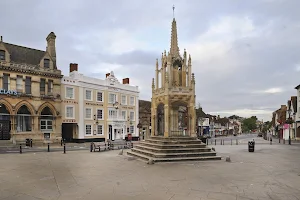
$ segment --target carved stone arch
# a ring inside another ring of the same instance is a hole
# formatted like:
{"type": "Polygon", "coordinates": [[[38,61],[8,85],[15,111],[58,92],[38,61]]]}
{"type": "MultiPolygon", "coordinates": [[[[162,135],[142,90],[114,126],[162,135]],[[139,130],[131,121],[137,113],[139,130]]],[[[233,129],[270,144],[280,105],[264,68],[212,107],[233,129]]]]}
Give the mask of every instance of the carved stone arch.
{"type": "Polygon", "coordinates": [[[55,108],[51,103],[47,102],[44,103],[38,108],[37,113],[39,115],[41,115],[41,111],[42,112],[44,108],[49,107],[49,108],[51,111],[53,115],[53,116],[57,116],[57,112],[55,108]]]}
{"type": "Polygon", "coordinates": [[[9,102],[5,99],[1,99],[0,102],[0,106],[1,104],[5,105],[6,109],[9,111],[10,115],[13,115],[13,108],[9,102]]]}
{"type": "Polygon", "coordinates": [[[31,114],[31,115],[35,115],[36,114],[36,110],[35,110],[33,105],[27,101],[25,100],[23,100],[19,102],[15,105],[14,109],[15,107],[15,114],[17,114],[18,110],[24,105],[26,106],[31,114]]]}

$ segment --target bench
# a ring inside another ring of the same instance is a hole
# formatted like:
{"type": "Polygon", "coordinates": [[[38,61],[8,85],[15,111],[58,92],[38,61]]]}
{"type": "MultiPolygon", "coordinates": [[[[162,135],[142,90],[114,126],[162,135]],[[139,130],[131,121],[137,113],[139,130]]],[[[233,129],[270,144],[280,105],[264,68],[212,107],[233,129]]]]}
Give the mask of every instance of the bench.
{"type": "Polygon", "coordinates": [[[113,150],[116,149],[126,149],[131,148],[131,146],[130,142],[126,142],[128,141],[121,139],[117,139],[113,141],[112,140],[108,140],[109,146],[109,148],[113,150]]]}
{"type": "Polygon", "coordinates": [[[99,152],[102,150],[107,151],[105,150],[110,150],[110,149],[109,145],[105,142],[93,142],[93,148],[94,152],[95,152],[97,148],[99,152]]]}

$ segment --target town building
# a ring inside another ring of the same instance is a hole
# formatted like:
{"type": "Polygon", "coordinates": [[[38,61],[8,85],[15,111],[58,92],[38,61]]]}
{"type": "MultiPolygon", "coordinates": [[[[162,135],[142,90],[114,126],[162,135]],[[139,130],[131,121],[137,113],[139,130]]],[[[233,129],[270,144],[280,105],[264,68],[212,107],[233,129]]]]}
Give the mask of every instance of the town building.
{"type": "Polygon", "coordinates": [[[124,78],[121,84],[112,72],[107,74],[105,79],[94,78],[86,76],[78,72],[78,64],[72,63],[70,66],[70,71],[69,76],[65,76],[61,79],[62,109],[62,135],[64,140],[77,142],[82,141],[102,141],[120,139],[127,139],[129,134],[133,140],[138,140],[139,136],[139,132],[137,126],[139,122],[139,93],[138,86],[133,86],[129,84],[129,78],[124,78]]]}
{"type": "Polygon", "coordinates": [[[143,140],[149,138],[151,134],[151,101],[139,100],[139,122],[140,126],[139,130],[140,134],[140,139],[143,140]]]}
{"type": "Polygon", "coordinates": [[[45,140],[60,141],[61,137],[61,98],[60,94],[61,88],[61,71],[57,68],[56,59],[56,49],[55,44],[56,36],[52,31],[46,39],[47,43],[46,51],[31,48],[5,42],[1,35],[0,44],[0,140],[10,140],[14,143],[27,139],[32,139],[33,143],[38,142],[42,142],[45,140]]]}

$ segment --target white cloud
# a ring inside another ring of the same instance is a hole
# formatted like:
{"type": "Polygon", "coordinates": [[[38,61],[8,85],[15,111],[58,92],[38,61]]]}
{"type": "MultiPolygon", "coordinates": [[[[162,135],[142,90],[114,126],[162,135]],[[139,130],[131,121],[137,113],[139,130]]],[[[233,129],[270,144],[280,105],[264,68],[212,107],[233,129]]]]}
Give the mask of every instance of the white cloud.
{"type": "Polygon", "coordinates": [[[281,88],[271,88],[266,90],[265,89],[264,93],[275,94],[275,93],[279,93],[283,92],[283,89],[281,88]]]}
{"type": "Polygon", "coordinates": [[[300,63],[299,63],[295,65],[295,71],[298,71],[299,73],[300,69],[300,63]]]}
{"type": "Polygon", "coordinates": [[[193,62],[197,62],[200,66],[201,72],[213,72],[221,74],[224,76],[224,73],[229,74],[233,73],[235,69],[239,67],[242,62],[246,62],[246,60],[241,60],[237,52],[233,46],[235,41],[245,38],[260,36],[260,32],[256,28],[252,20],[248,17],[235,17],[225,16],[227,17],[218,18],[218,21],[212,21],[207,31],[197,37],[195,41],[184,44],[188,52],[191,53],[193,62]]]}
{"type": "Polygon", "coordinates": [[[135,50],[140,49],[147,49],[147,41],[137,40],[133,31],[122,29],[117,29],[93,29],[95,30],[85,32],[79,35],[75,36],[78,43],[76,43],[74,48],[82,51],[94,53],[98,53],[103,52],[111,54],[121,54],[135,50]]]}

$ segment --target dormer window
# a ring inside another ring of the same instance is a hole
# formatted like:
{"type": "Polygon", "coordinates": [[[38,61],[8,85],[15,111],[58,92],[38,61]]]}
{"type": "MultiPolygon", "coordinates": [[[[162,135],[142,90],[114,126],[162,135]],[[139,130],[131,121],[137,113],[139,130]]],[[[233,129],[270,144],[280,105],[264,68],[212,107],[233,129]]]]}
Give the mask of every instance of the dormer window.
{"type": "Polygon", "coordinates": [[[5,60],[5,51],[4,50],[0,50],[0,60],[5,60]]]}
{"type": "Polygon", "coordinates": [[[44,68],[50,68],[50,60],[48,59],[44,59],[44,68]]]}

